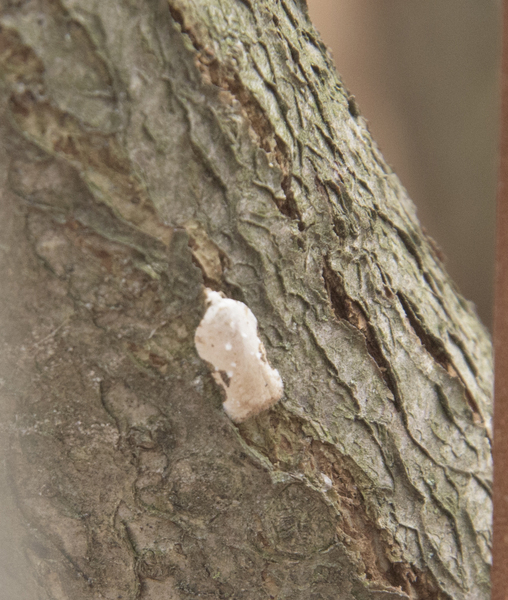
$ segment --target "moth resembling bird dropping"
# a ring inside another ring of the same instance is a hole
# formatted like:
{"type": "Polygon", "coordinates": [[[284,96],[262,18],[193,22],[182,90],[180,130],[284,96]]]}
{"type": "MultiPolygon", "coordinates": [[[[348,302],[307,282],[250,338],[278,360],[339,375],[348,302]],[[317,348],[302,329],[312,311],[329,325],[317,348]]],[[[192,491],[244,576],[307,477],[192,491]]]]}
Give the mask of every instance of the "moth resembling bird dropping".
{"type": "Polygon", "coordinates": [[[207,287],[205,291],[208,308],[195,333],[195,343],[199,356],[210,365],[214,379],[225,390],[226,398],[223,407],[228,416],[235,422],[239,423],[275,404],[283,396],[283,383],[278,371],[269,365],[264,347],[257,334],[257,320],[253,313],[244,303],[225,297],[207,287]]]}

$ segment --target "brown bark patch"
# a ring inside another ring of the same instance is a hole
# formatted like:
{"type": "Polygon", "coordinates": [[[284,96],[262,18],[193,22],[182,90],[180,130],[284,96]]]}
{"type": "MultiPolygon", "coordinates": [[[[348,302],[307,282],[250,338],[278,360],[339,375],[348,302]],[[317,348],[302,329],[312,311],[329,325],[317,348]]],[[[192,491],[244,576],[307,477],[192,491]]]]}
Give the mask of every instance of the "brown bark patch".
{"type": "Polygon", "coordinates": [[[387,590],[395,588],[415,599],[437,600],[441,597],[430,573],[425,573],[404,561],[392,562],[392,557],[397,554],[397,542],[385,531],[379,530],[370,514],[354,475],[355,468],[348,458],[340,454],[336,447],[312,438],[304,421],[278,408],[238,426],[239,432],[247,443],[268,458],[273,465],[284,472],[303,475],[316,487],[323,488],[324,474],[332,483],[331,489],[325,491],[328,502],[333,506],[338,517],[336,532],[339,540],[352,554],[361,557],[357,562],[359,571],[363,573],[373,589],[387,590]]]}
{"type": "Polygon", "coordinates": [[[300,230],[304,229],[301,215],[291,185],[292,161],[289,150],[284,142],[275,132],[272,125],[255,96],[243,83],[238,73],[220,62],[214,54],[210,47],[203,41],[198,28],[187,23],[187,16],[182,9],[171,1],[169,8],[171,16],[180,26],[182,32],[188,36],[197,52],[196,59],[196,65],[203,77],[205,82],[212,84],[231,94],[232,98],[238,102],[244,117],[249,123],[252,136],[257,145],[263,149],[271,159],[275,160],[282,174],[281,186],[284,193],[284,199],[273,197],[279,211],[287,217],[296,221],[300,230]]]}

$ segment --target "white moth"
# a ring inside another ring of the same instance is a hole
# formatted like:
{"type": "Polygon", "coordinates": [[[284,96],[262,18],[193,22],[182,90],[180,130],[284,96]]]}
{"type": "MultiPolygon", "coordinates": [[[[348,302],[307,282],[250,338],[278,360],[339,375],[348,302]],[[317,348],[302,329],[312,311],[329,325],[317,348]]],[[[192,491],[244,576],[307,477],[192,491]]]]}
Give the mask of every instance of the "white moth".
{"type": "Polygon", "coordinates": [[[196,331],[195,343],[199,356],[213,367],[212,374],[215,380],[226,392],[226,400],[223,405],[228,416],[235,422],[241,422],[273,405],[283,396],[283,384],[279,373],[268,364],[264,347],[257,333],[257,320],[253,313],[244,303],[227,298],[223,298],[221,294],[207,288],[205,291],[208,308],[196,331]]]}

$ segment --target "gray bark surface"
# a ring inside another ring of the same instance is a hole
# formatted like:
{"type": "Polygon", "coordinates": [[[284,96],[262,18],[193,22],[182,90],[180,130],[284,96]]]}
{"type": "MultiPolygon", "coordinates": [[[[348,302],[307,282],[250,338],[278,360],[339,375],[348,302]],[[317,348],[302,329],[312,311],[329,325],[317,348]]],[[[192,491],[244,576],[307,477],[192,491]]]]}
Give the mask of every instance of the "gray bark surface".
{"type": "Polygon", "coordinates": [[[1,242],[2,420],[3,570],[9,599],[188,599],[186,598],[391,600],[404,599],[488,599],[491,531],[491,347],[487,332],[447,276],[435,245],[422,232],[407,194],[381,156],[308,17],[304,3],[297,0],[113,0],[90,2],[79,0],[4,1],[0,12],[1,242]],[[194,347],[194,333],[204,313],[204,285],[247,304],[257,318],[270,364],[281,373],[286,394],[275,407],[237,426],[221,410],[222,394],[194,347]]]}

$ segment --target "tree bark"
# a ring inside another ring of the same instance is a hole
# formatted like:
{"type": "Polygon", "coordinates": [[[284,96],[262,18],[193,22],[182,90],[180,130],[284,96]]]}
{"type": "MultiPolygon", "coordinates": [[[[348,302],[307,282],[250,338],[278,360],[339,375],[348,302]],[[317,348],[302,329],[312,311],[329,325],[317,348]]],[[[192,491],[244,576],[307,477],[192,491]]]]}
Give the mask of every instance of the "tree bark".
{"type": "Polygon", "coordinates": [[[2,565],[8,598],[70,599],[266,598],[366,600],[488,598],[491,530],[491,348],[488,334],[446,274],[435,245],[420,228],[411,200],[380,154],[310,21],[302,0],[120,0],[90,3],[82,0],[3,1],[1,12],[1,243],[3,491],[2,565]],[[256,317],[269,362],[282,376],[285,395],[277,405],[237,426],[222,411],[223,394],[194,347],[194,333],[203,315],[205,285],[247,305],[256,317]]]}

